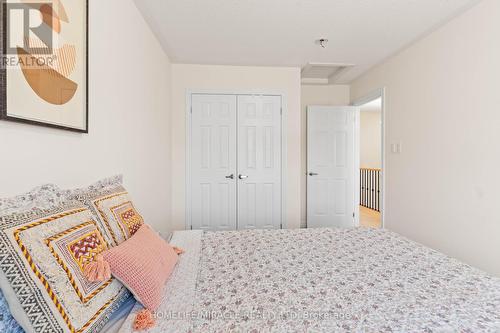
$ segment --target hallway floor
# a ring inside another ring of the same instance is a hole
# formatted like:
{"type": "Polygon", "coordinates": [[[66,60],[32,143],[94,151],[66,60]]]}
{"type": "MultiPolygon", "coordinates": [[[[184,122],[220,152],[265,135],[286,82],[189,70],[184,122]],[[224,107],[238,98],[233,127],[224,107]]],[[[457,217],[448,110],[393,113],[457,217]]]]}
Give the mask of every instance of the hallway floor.
{"type": "Polygon", "coordinates": [[[375,228],[381,228],[381,213],[367,208],[362,206],[360,206],[360,226],[375,228]]]}

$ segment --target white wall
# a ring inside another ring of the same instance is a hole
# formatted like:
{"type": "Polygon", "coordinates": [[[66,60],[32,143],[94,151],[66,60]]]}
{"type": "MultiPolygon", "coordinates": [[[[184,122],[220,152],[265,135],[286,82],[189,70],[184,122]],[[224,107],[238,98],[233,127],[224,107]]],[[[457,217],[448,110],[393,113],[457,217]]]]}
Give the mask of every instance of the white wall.
{"type": "Polygon", "coordinates": [[[173,226],[174,230],[185,229],[185,198],[186,190],[185,186],[186,178],[185,162],[186,158],[186,92],[190,89],[198,89],[214,91],[245,91],[249,90],[270,91],[280,91],[285,93],[287,98],[287,155],[286,228],[296,228],[300,226],[300,192],[301,152],[300,140],[301,128],[300,105],[300,68],[252,67],[224,66],[196,65],[174,64],[172,68],[172,80],[173,84],[172,95],[172,145],[173,159],[172,186],[173,194],[172,198],[173,226]]]}
{"type": "Polygon", "coordinates": [[[307,142],[307,106],[315,105],[320,106],[324,105],[331,106],[345,106],[350,104],[350,87],[347,85],[302,85],[301,90],[301,143],[302,149],[301,172],[301,226],[306,227],[307,209],[307,142]]]}
{"type": "Polygon", "coordinates": [[[485,0],[467,12],[369,72],[353,83],[351,93],[354,100],[380,87],[386,87],[387,124],[387,150],[391,143],[402,141],[402,154],[387,154],[386,227],[487,271],[500,276],[500,199],[498,170],[500,162],[500,0],[485,0]]]}
{"type": "Polygon", "coordinates": [[[78,134],[65,131],[0,121],[1,162],[0,167],[0,196],[4,197],[19,194],[43,183],[52,182],[67,188],[85,186],[100,178],[120,173],[124,175],[126,185],[145,220],[161,232],[167,232],[170,215],[170,151],[169,120],[170,62],[131,0],[110,0],[104,1],[90,0],[89,63],[89,112],[90,134],[78,134]]]}
{"type": "Polygon", "coordinates": [[[365,168],[381,168],[382,160],[382,154],[381,150],[382,140],[381,115],[381,111],[365,111],[361,107],[360,118],[360,167],[365,168]]]}

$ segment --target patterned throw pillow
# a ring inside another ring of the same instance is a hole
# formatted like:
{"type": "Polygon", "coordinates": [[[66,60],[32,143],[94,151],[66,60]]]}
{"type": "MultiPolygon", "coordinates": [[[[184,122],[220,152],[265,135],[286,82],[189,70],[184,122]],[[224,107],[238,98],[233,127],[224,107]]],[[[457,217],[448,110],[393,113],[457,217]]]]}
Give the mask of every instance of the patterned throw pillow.
{"type": "MultiPolygon", "coordinates": [[[[57,185],[51,184],[46,184],[33,189],[30,192],[10,198],[0,198],[0,215],[7,215],[15,212],[20,213],[26,212],[32,210],[38,210],[53,206],[62,203],[64,199],[63,193],[57,185]]],[[[0,332],[20,333],[24,333],[24,331],[13,317],[10,311],[5,295],[0,290],[0,332]]]]}
{"type": "Polygon", "coordinates": [[[88,283],[83,274],[83,266],[88,262],[93,260],[96,255],[110,247],[106,234],[100,227],[93,215],[85,206],[78,202],[66,201],[52,206],[50,204],[25,211],[12,212],[10,208],[0,215],[0,286],[6,297],[14,317],[27,332],[99,332],[110,316],[131,294],[118,280],[112,278],[102,282],[88,283]]]}
{"type": "Polygon", "coordinates": [[[115,246],[130,238],[144,223],[143,219],[134,206],[128,193],[122,185],[122,176],[117,176],[102,180],[92,185],[87,188],[74,190],[68,192],[68,198],[72,200],[77,200],[85,204],[99,219],[100,225],[106,230],[109,235],[109,240],[110,246],[115,246]]]}

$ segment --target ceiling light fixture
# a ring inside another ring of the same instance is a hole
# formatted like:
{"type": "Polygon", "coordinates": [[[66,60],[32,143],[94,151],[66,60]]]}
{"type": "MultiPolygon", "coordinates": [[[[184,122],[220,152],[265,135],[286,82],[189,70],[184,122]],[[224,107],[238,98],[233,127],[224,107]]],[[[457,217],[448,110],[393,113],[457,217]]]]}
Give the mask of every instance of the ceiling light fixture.
{"type": "Polygon", "coordinates": [[[328,43],[328,39],[322,38],[317,40],[316,39],[315,44],[316,44],[322,47],[322,48],[326,48],[328,43]]]}

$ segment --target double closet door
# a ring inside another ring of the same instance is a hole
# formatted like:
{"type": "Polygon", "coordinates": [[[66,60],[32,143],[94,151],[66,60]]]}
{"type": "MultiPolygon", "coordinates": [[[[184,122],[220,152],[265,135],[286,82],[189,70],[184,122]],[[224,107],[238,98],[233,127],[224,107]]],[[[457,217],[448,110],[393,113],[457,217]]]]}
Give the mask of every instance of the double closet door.
{"type": "Polygon", "coordinates": [[[190,168],[191,173],[188,206],[192,229],[213,230],[264,229],[281,228],[282,175],[281,96],[225,95],[191,94],[191,100],[190,168]]]}

